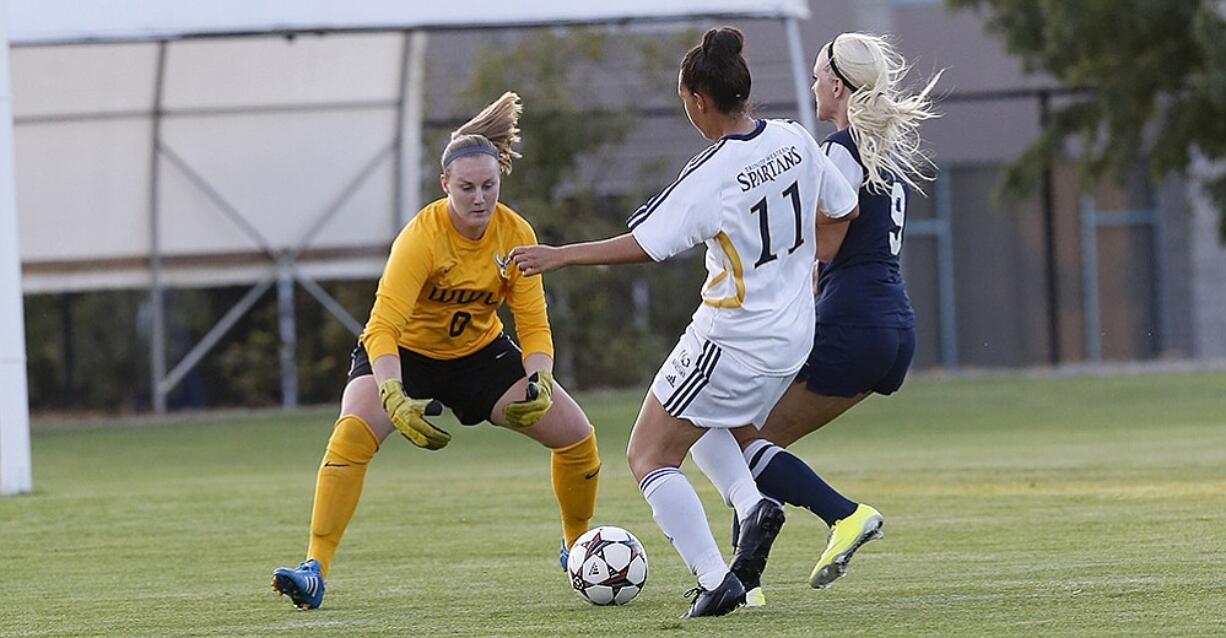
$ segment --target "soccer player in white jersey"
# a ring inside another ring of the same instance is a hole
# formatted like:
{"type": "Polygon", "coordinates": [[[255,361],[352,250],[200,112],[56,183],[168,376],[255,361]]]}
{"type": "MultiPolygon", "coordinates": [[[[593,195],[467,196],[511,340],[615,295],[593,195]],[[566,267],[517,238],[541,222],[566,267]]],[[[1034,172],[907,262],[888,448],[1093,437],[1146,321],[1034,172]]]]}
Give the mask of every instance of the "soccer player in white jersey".
{"type": "Polygon", "coordinates": [[[688,162],[678,179],[636,211],[627,221],[632,232],[607,240],[554,247],[537,245],[512,249],[511,256],[526,276],[567,266],[661,261],[701,243],[705,244],[708,276],[692,321],[657,374],[634,426],[626,456],[656,521],[699,581],[686,617],[726,615],[744,602],[742,579],[757,580],[783,520],[782,506],[760,494],[730,428],[761,424],[803,364],[813,342],[814,318],[811,273],[815,262],[818,219],[846,218],[857,213],[856,194],[802,126],[788,120],[755,120],[747,114],[751,78],[743,56],[743,34],[731,27],[707,30],[700,44],[687,52],[681,64],[678,92],[690,121],[713,144],[688,162]],[[721,556],[696,493],[678,467],[700,437],[705,455],[700,467],[736,512],[741,528],[731,568],[721,556]]]}

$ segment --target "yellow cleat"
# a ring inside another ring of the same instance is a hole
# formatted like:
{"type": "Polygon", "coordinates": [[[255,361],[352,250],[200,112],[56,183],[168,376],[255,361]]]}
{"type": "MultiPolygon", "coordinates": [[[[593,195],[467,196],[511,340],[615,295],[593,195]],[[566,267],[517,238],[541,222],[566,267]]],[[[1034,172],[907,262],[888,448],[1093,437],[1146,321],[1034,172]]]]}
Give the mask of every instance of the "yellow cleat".
{"type": "Polygon", "coordinates": [[[760,607],[764,607],[766,604],[764,593],[761,587],[757,587],[750,590],[746,593],[746,599],[745,606],[751,608],[760,607]]]}
{"type": "Polygon", "coordinates": [[[810,577],[810,586],[816,589],[825,589],[834,581],[846,573],[848,564],[855,552],[865,543],[882,537],[883,518],[877,510],[868,505],[860,504],[852,514],[834,524],[830,531],[827,546],[813,570],[810,577]]]}

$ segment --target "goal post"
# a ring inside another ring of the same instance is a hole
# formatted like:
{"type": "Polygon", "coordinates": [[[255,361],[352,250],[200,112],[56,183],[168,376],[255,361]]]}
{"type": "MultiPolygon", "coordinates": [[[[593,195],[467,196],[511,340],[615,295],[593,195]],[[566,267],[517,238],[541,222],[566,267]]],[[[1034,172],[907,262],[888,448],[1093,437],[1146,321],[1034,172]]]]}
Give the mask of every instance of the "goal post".
{"type": "Polygon", "coordinates": [[[17,228],[13,146],[14,142],[8,38],[7,0],[0,0],[0,496],[29,492],[32,488],[32,471],[30,446],[23,307],[17,228]]]}

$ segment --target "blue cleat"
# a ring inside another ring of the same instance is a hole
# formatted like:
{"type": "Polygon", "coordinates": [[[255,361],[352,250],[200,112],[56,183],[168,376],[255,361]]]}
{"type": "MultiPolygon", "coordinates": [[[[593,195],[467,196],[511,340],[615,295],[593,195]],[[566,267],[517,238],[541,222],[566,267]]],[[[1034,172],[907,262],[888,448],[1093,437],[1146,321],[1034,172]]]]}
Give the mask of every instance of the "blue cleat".
{"type": "Polygon", "coordinates": [[[560,563],[564,572],[568,570],[569,549],[566,544],[564,537],[560,543],[560,563]]]}
{"type": "Polygon", "coordinates": [[[302,563],[296,568],[290,568],[284,567],[275,569],[272,576],[272,589],[282,595],[288,595],[295,607],[301,610],[317,609],[321,604],[325,589],[325,585],[318,561],[311,559],[302,563]]]}

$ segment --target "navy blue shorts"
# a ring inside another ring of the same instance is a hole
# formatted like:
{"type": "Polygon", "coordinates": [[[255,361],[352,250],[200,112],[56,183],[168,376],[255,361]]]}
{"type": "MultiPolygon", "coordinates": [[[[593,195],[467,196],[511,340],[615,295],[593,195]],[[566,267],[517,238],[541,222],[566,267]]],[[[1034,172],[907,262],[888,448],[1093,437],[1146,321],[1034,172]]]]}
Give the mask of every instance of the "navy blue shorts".
{"type": "Polygon", "coordinates": [[[818,395],[848,397],[870,392],[888,395],[899,389],[903,383],[914,353],[916,337],[914,328],[888,328],[817,324],[814,343],[807,362],[796,377],[796,382],[804,382],[809,390],[818,395]]]}

